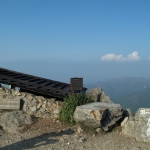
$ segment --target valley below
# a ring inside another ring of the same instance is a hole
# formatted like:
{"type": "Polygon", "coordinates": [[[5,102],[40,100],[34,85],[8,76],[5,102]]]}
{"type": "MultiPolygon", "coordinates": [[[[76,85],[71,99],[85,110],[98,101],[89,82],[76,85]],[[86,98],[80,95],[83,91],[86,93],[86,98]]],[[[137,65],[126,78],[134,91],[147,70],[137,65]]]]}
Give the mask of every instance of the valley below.
{"type": "Polygon", "coordinates": [[[103,90],[110,98],[114,103],[118,103],[122,105],[124,109],[129,108],[130,108],[133,113],[134,113],[140,108],[149,108],[150,106],[150,79],[148,79],[141,77],[124,77],[122,78],[112,79],[107,81],[103,81],[97,82],[93,84],[88,84],[84,86],[88,88],[89,89],[99,87],[103,89],[103,90]]]}

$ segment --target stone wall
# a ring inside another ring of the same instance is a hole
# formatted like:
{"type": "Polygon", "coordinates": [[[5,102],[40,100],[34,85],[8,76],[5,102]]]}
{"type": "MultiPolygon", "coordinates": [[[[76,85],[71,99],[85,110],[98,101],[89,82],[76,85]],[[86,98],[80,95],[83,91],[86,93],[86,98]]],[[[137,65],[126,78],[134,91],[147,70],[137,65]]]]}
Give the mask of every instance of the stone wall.
{"type": "Polygon", "coordinates": [[[34,115],[36,117],[47,118],[49,117],[54,118],[58,118],[59,114],[60,110],[61,112],[62,103],[64,102],[59,101],[55,98],[46,98],[42,96],[38,96],[33,94],[24,92],[20,92],[19,90],[9,89],[2,87],[0,87],[0,99],[4,99],[2,100],[9,99],[11,101],[12,99],[12,101],[19,98],[21,103],[21,105],[20,109],[24,111],[25,112],[30,115],[34,115]]]}

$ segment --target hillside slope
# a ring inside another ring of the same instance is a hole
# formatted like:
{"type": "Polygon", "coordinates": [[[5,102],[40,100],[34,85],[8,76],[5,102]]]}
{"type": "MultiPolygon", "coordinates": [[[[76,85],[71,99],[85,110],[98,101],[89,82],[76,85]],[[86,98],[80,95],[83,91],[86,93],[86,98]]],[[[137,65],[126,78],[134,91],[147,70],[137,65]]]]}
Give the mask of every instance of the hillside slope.
{"type": "Polygon", "coordinates": [[[100,87],[104,90],[106,94],[112,98],[113,97],[115,97],[119,95],[125,95],[137,92],[150,88],[150,79],[146,79],[142,77],[139,78],[135,77],[122,77],[124,78],[113,79],[106,81],[98,82],[93,84],[92,86],[95,87],[100,87]]]}
{"type": "Polygon", "coordinates": [[[138,109],[139,108],[143,107],[144,108],[150,108],[150,89],[149,89],[136,93],[133,95],[124,99],[123,101],[120,101],[120,103],[123,107],[125,110],[125,108],[129,108],[135,113],[138,109]]]}
{"type": "Polygon", "coordinates": [[[89,89],[94,88],[101,87],[105,93],[109,96],[112,101],[116,103],[120,103],[125,108],[129,108],[134,112],[136,112],[138,108],[143,107],[150,107],[150,79],[146,79],[142,77],[139,78],[135,77],[122,77],[124,78],[113,79],[106,81],[101,81],[90,85],[84,86],[87,87],[89,89]]]}

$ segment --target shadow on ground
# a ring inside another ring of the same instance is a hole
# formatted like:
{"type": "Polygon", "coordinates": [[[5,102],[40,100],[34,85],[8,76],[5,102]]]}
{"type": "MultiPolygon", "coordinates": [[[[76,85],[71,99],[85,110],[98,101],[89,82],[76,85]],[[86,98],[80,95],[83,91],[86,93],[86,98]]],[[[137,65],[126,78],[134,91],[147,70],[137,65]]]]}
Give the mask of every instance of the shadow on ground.
{"type": "Polygon", "coordinates": [[[74,130],[70,129],[67,129],[67,130],[56,133],[57,132],[52,132],[43,134],[37,137],[32,138],[25,140],[20,141],[6,146],[0,148],[0,150],[23,150],[31,148],[35,148],[39,147],[43,145],[44,147],[44,145],[53,144],[59,141],[55,139],[55,137],[65,135],[70,135],[74,133],[74,130]]]}

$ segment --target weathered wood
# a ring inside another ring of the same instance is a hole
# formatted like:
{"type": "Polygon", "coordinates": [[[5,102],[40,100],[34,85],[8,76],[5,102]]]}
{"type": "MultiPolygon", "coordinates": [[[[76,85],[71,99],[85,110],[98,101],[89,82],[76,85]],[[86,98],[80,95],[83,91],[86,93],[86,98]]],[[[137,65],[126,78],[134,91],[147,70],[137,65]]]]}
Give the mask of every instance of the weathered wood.
{"type": "Polygon", "coordinates": [[[80,90],[81,92],[85,93],[85,92],[87,89],[83,87],[83,78],[78,78],[76,79],[78,80],[73,80],[73,85],[74,85],[75,82],[76,81],[81,80],[79,81],[81,82],[76,82],[76,86],[74,86],[70,91],[70,84],[65,83],[48,79],[43,78],[35,76],[22,73],[17,72],[2,68],[0,68],[0,83],[11,85],[14,85],[14,87],[18,87],[23,90],[28,90],[26,91],[34,92],[42,94],[49,96],[57,97],[59,98],[63,98],[71,94],[73,91],[72,90],[80,90]]]}

